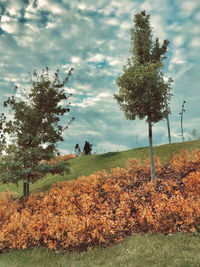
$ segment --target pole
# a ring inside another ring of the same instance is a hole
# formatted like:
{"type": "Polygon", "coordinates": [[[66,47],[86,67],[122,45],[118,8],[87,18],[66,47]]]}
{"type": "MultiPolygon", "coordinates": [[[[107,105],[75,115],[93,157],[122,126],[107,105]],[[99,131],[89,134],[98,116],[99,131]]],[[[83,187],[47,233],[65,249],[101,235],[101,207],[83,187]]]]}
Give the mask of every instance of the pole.
{"type": "Polygon", "coordinates": [[[167,118],[165,119],[167,119],[167,123],[168,133],[169,144],[171,144],[171,140],[170,127],[169,121],[169,117],[167,114],[167,118]]]}
{"type": "Polygon", "coordinates": [[[186,102],[184,99],[182,106],[182,110],[179,114],[181,115],[181,135],[180,136],[182,137],[182,141],[184,142],[184,138],[183,129],[183,112],[185,112],[184,105],[186,102]]]}

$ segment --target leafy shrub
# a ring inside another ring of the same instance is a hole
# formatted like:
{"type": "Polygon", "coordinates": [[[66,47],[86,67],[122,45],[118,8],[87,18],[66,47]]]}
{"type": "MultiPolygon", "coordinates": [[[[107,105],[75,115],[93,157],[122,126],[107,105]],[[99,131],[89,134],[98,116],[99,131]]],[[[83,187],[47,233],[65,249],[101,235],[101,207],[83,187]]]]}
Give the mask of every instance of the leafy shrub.
{"type": "Polygon", "coordinates": [[[75,155],[73,154],[67,154],[69,155],[62,156],[58,156],[51,160],[49,161],[43,160],[40,162],[44,164],[45,163],[46,163],[50,165],[54,165],[58,164],[58,162],[62,161],[66,161],[70,159],[75,158],[75,155]]]}
{"type": "Polygon", "coordinates": [[[141,164],[138,160],[130,159],[127,163],[126,168],[113,168],[110,174],[104,170],[94,173],[87,177],[83,176],[76,181],[68,181],[57,183],[52,189],[45,193],[34,194],[27,199],[20,199],[0,198],[0,250],[3,251],[10,249],[18,249],[37,246],[43,246],[53,250],[69,251],[82,250],[99,245],[106,246],[116,242],[120,242],[126,235],[139,232],[160,233],[168,234],[178,231],[189,233],[195,233],[200,231],[200,170],[199,151],[196,151],[189,157],[187,152],[182,152],[173,156],[171,160],[167,165],[160,162],[157,157],[156,162],[157,178],[155,183],[150,182],[150,174],[148,160],[141,164]],[[181,168],[177,167],[180,161],[181,168]],[[165,174],[163,179],[160,175],[165,174]]]}

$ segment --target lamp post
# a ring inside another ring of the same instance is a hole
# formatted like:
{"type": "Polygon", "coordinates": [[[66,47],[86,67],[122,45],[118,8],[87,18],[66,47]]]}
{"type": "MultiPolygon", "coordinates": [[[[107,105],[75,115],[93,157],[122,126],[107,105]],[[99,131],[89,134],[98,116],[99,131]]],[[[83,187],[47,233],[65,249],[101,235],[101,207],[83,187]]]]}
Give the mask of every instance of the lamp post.
{"type": "Polygon", "coordinates": [[[181,135],[180,136],[182,137],[183,143],[184,141],[183,128],[183,112],[185,112],[184,105],[186,102],[184,99],[182,106],[182,110],[179,114],[181,115],[181,135]]]}
{"type": "Polygon", "coordinates": [[[168,114],[166,118],[167,122],[168,134],[169,144],[171,144],[171,140],[170,127],[169,121],[169,117],[168,114]]]}

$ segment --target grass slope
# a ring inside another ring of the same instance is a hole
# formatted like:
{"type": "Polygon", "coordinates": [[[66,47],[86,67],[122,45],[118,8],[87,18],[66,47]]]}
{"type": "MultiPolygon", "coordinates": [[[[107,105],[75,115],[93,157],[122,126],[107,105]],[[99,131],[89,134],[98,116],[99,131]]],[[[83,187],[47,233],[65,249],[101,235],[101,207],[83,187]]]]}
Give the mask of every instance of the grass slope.
{"type": "MultiPolygon", "coordinates": [[[[52,175],[48,174],[42,179],[30,186],[30,192],[33,193],[46,190],[50,188],[53,183],[64,180],[72,179],[76,179],[80,176],[85,175],[87,176],[92,173],[100,170],[104,169],[108,171],[112,168],[117,167],[124,167],[126,163],[129,158],[137,158],[142,161],[148,157],[149,157],[149,147],[143,147],[130,150],[119,152],[111,152],[104,154],[83,156],[69,161],[71,172],[69,175],[59,176],[61,175],[52,175]]],[[[154,146],[154,154],[158,156],[161,160],[165,161],[169,159],[172,154],[181,150],[186,150],[191,151],[200,148],[200,139],[195,141],[176,143],[158,146],[154,146]]],[[[15,192],[17,196],[22,196],[22,183],[19,183],[19,186],[13,185],[14,184],[4,185],[0,184],[0,192],[11,191],[15,192]]]]}
{"type": "MultiPolygon", "coordinates": [[[[136,234],[127,238],[121,243],[105,249],[101,248],[94,249],[81,254],[71,254],[67,253],[63,254],[49,251],[42,248],[37,248],[30,250],[11,251],[0,255],[0,267],[51,267],[55,266],[62,267],[86,267],[102,266],[109,267],[120,266],[127,267],[131,266],[140,267],[150,266],[169,267],[185,267],[200,266],[200,234],[196,235],[186,235],[182,233],[176,233],[176,234],[165,236],[161,234],[136,234]]],[[[110,170],[112,168],[118,166],[124,166],[128,158],[136,157],[142,160],[148,157],[149,153],[148,148],[146,147],[120,152],[112,152],[100,155],[92,155],[71,160],[70,165],[72,170],[71,174],[67,176],[51,175],[46,175],[43,180],[39,181],[31,186],[31,192],[44,191],[50,187],[55,182],[60,180],[75,179],[79,176],[84,175],[88,175],[93,172],[102,169],[110,170]]],[[[191,151],[200,147],[200,140],[189,142],[179,143],[154,147],[154,154],[159,156],[164,161],[170,158],[173,153],[183,149],[191,151]]],[[[9,186],[2,185],[0,189],[2,191],[12,190],[21,196],[21,187],[9,186]]]]}

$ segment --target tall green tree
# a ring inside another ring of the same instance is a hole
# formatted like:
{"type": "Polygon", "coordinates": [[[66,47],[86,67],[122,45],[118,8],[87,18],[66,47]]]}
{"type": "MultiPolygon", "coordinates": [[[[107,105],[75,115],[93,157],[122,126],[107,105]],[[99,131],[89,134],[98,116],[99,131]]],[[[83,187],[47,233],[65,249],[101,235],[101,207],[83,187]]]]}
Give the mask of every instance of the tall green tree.
{"type": "Polygon", "coordinates": [[[10,107],[7,117],[3,112],[0,117],[0,130],[1,146],[3,147],[4,153],[0,160],[0,181],[4,183],[14,183],[18,184],[19,181],[23,181],[23,192],[24,196],[29,195],[29,184],[43,177],[47,172],[56,173],[63,171],[69,172],[69,168],[61,161],[56,165],[41,163],[41,160],[49,160],[55,156],[57,151],[57,141],[63,141],[62,133],[67,128],[74,118],[69,121],[68,125],[62,126],[59,123],[61,116],[70,111],[70,106],[69,99],[72,94],[66,94],[64,87],[72,74],[73,69],[71,69],[63,80],[60,79],[59,70],[57,70],[52,78],[50,78],[48,67],[39,75],[36,70],[30,77],[30,88],[24,92],[15,87],[13,94],[4,102],[4,108],[10,107]]]}
{"type": "Polygon", "coordinates": [[[155,181],[155,175],[152,140],[152,128],[153,124],[167,117],[170,112],[169,103],[171,97],[170,90],[170,86],[172,82],[171,77],[166,81],[163,76],[162,70],[163,68],[163,61],[167,58],[166,56],[167,48],[169,44],[169,40],[165,40],[161,45],[157,37],[153,43],[152,36],[152,30],[150,24],[150,15],[143,11],[135,15],[134,20],[134,25],[131,29],[131,47],[132,57],[127,59],[127,65],[123,67],[123,74],[118,78],[116,82],[119,88],[119,93],[114,95],[115,98],[120,106],[120,108],[124,113],[126,118],[130,120],[135,120],[136,118],[143,119],[145,118],[148,125],[149,142],[151,166],[151,180],[155,181]]]}

